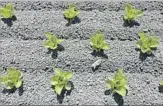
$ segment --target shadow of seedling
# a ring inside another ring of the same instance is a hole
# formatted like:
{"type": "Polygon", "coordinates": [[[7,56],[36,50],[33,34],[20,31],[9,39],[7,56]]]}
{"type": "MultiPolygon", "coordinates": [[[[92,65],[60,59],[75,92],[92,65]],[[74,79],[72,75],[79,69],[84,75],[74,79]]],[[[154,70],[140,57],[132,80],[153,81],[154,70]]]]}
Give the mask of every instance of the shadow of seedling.
{"type": "Polygon", "coordinates": [[[15,92],[17,89],[20,97],[22,95],[24,91],[23,86],[23,82],[22,84],[19,88],[15,88],[15,87],[11,89],[6,89],[5,87],[2,91],[2,93],[6,94],[10,94],[15,93],[15,92]]]}
{"type": "Polygon", "coordinates": [[[110,89],[106,90],[105,90],[104,94],[107,95],[111,95],[112,94],[112,90],[110,89]]]}
{"type": "Polygon", "coordinates": [[[130,21],[126,20],[123,18],[124,21],[123,26],[126,27],[127,27],[140,26],[140,25],[137,21],[133,20],[129,22],[130,21]]]}
{"type": "Polygon", "coordinates": [[[48,47],[48,51],[47,54],[51,54],[52,58],[56,59],[58,56],[58,51],[64,51],[65,50],[63,46],[59,44],[58,45],[57,49],[53,50],[49,48],[48,47]]]}
{"type": "Polygon", "coordinates": [[[16,21],[17,19],[15,15],[10,18],[2,18],[1,20],[6,24],[11,27],[13,25],[13,21],[16,21]]]}
{"type": "MultiPolygon", "coordinates": [[[[118,105],[119,106],[123,106],[124,102],[123,97],[117,93],[112,91],[113,90],[109,89],[104,92],[105,95],[111,95],[111,93],[115,101],[118,105]]],[[[126,95],[128,92],[127,90],[126,95]]]]}
{"type": "Polygon", "coordinates": [[[67,18],[64,16],[64,20],[65,19],[69,22],[65,25],[67,26],[71,26],[69,25],[79,23],[82,21],[76,16],[75,18],[71,19],[67,18]]]}
{"type": "MultiPolygon", "coordinates": [[[[74,88],[74,84],[70,81],[69,82],[71,85],[71,90],[69,90],[63,89],[60,95],[57,95],[57,100],[61,105],[65,96],[66,93],[66,96],[71,95],[71,93],[74,88]]],[[[54,87],[53,85],[52,87],[54,87]]]]}
{"type": "Polygon", "coordinates": [[[118,105],[119,106],[123,106],[124,102],[123,97],[117,93],[115,93],[114,92],[113,97],[115,101],[118,105]]]}
{"type": "Polygon", "coordinates": [[[139,59],[142,61],[146,60],[147,57],[153,57],[155,55],[153,53],[149,54],[145,53],[142,53],[140,49],[136,48],[135,49],[135,50],[140,52],[139,55],[139,59]]]}
{"type": "Polygon", "coordinates": [[[139,59],[142,61],[146,60],[147,57],[151,57],[155,55],[151,53],[152,54],[146,54],[145,52],[145,54],[141,52],[140,51],[139,59]]]}
{"type": "Polygon", "coordinates": [[[108,57],[105,53],[104,55],[104,50],[100,49],[102,50],[98,51],[93,50],[93,52],[91,54],[96,57],[96,56],[101,57],[108,59],[108,57]]]}
{"type": "Polygon", "coordinates": [[[15,93],[16,90],[18,90],[14,87],[13,89],[7,89],[5,87],[2,91],[2,93],[7,94],[15,93]]]}
{"type": "Polygon", "coordinates": [[[159,92],[162,93],[163,93],[163,85],[159,85],[158,88],[159,92]]]}
{"type": "Polygon", "coordinates": [[[19,93],[19,96],[23,95],[24,91],[23,87],[24,89],[23,84],[22,82],[22,87],[21,85],[18,89],[19,93]]]}

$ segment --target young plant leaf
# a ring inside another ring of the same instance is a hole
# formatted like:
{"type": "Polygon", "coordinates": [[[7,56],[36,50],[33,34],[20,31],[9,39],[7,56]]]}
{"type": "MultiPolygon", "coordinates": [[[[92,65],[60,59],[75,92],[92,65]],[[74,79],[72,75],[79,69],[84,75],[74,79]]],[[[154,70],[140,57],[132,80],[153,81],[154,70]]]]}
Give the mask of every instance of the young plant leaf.
{"type": "Polygon", "coordinates": [[[55,73],[60,76],[60,75],[64,74],[63,73],[60,68],[55,68],[55,73]]]}
{"type": "Polygon", "coordinates": [[[163,79],[160,83],[161,86],[163,86],[163,79]]]}
{"type": "Polygon", "coordinates": [[[59,95],[60,95],[64,86],[65,85],[56,85],[55,88],[56,93],[59,95]]]}
{"type": "Polygon", "coordinates": [[[124,87],[120,87],[116,89],[115,88],[115,92],[122,96],[125,96],[127,91],[126,92],[126,88],[124,87]]]}
{"type": "Polygon", "coordinates": [[[22,81],[20,80],[19,79],[15,85],[16,88],[18,88],[22,85],[22,81]]]}
{"type": "Polygon", "coordinates": [[[124,19],[128,21],[129,23],[139,17],[143,15],[143,11],[136,9],[135,10],[129,2],[128,4],[126,4],[125,8],[125,12],[124,19]]]}
{"type": "Polygon", "coordinates": [[[125,96],[128,89],[127,81],[126,77],[123,73],[123,69],[118,69],[118,70],[115,74],[113,78],[114,79],[110,79],[106,80],[107,86],[107,87],[113,91],[114,94],[115,92],[122,96],[125,96]]]}
{"type": "Polygon", "coordinates": [[[22,85],[22,73],[20,71],[13,67],[7,69],[7,74],[2,76],[0,76],[0,82],[6,86],[6,89],[11,89],[15,87],[18,88],[22,85]]]}
{"type": "Polygon", "coordinates": [[[72,76],[72,72],[66,72],[64,76],[65,76],[65,80],[69,80],[72,76]]]}
{"type": "Polygon", "coordinates": [[[49,48],[53,50],[57,49],[58,45],[59,44],[65,39],[59,39],[54,35],[52,33],[46,32],[45,34],[48,39],[48,40],[44,42],[44,46],[47,48],[49,48]]]}
{"type": "Polygon", "coordinates": [[[114,82],[115,83],[113,79],[109,79],[105,82],[107,82],[107,86],[109,89],[114,88],[114,84],[115,86],[114,82]]]}
{"type": "Polygon", "coordinates": [[[10,3],[6,4],[7,5],[3,8],[4,7],[0,7],[0,13],[2,18],[12,18],[13,14],[14,16],[14,11],[12,10],[14,10],[12,5],[13,4],[10,3]]]}
{"type": "Polygon", "coordinates": [[[104,35],[99,31],[98,31],[93,35],[91,36],[90,41],[90,45],[92,46],[93,50],[97,51],[104,50],[108,50],[110,48],[106,41],[105,40],[104,35]]]}
{"type": "Polygon", "coordinates": [[[69,81],[72,76],[72,72],[65,71],[65,72],[58,68],[55,68],[55,74],[50,80],[51,85],[55,86],[54,89],[57,94],[60,95],[63,89],[70,90],[71,89],[71,85],[70,85],[69,81]]]}
{"type": "Polygon", "coordinates": [[[58,84],[59,76],[53,76],[50,81],[51,85],[57,85],[58,84]]]}
{"type": "Polygon", "coordinates": [[[69,19],[73,19],[79,15],[80,13],[80,11],[78,9],[77,11],[74,4],[70,4],[68,7],[68,9],[66,9],[63,13],[65,17],[69,19]]]}
{"type": "Polygon", "coordinates": [[[14,84],[12,83],[7,83],[6,85],[6,89],[8,89],[9,90],[14,88],[14,84]]]}
{"type": "Polygon", "coordinates": [[[157,48],[159,46],[160,40],[158,37],[154,36],[149,36],[147,35],[143,32],[139,32],[140,40],[137,41],[136,46],[143,52],[141,53],[146,53],[151,54],[152,53],[152,49],[155,48],[157,48]]]}
{"type": "Polygon", "coordinates": [[[66,91],[67,90],[71,90],[72,86],[71,88],[71,83],[68,82],[65,86],[66,91]]]}

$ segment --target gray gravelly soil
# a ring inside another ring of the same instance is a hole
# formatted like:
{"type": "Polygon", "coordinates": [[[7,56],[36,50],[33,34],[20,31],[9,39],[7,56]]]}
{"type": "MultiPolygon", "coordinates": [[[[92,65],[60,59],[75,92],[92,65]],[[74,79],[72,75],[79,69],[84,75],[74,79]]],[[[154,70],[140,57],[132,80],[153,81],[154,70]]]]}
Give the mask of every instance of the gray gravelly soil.
{"type": "MultiPolygon", "coordinates": [[[[65,96],[65,97],[62,104],[77,104],[84,105],[88,104],[93,105],[107,104],[112,105],[116,105],[116,103],[114,99],[111,95],[105,95],[104,93],[107,88],[105,84],[105,82],[106,78],[110,78],[114,74],[105,72],[97,73],[90,73],[85,72],[78,74],[79,73],[74,73],[74,75],[71,81],[73,82],[74,86],[74,88],[70,94],[70,95],[65,96]]],[[[51,78],[52,72],[46,72],[42,70],[36,70],[36,71],[40,72],[36,74],[34,73],[24,73],[24,90],[23,94],[19,93],[19,90],[15,91],[15,93],[9,94],[5,92],[1,94],[1,102],[6,104],[15,105],[13,104],[21,105],[25,104],[36,105],[34,104],[40,105],[44,104],[45,105],[55,104],[59,104],[57,101],[57,97],[54,93],[54,91],[50,88],[51,86],[49,82],[50,76],[51,78]]],[[[155,77],[150,74],[126,74],[128,79],[129,86],[130,88],[126,97],[122,98],[124,99],[124,105],[129,105],[127,104],[134,105],[138,105],[145,104],[143,105],[152,104],[163,104],[163,101],[159,98],[163,98],[162,94],[158,92],[157,84],[161,79],[157,77],[155,77]]]]}
{"type": "MultiPolygon", "coordinates": [[[[52,67],[54,66],[73,71],[74,77],[70,80],[73,82],[74,88],[71,93],[68,94],[63,98],[62,104],[69,105],[75,104],[82,105],[116,105],[117,103],[113,96],[103,94],[107,88],[105,82],[106,78],[114,76],[112,75],[118,68],[123,67],[128,80],[129,88],[127,96],[123,97],[124,105],[132,105],[163,104],[163,94],[158,91],[159,82],[163,79],[163,14],[162,16],[163,9],[163,2],[133,2],[134,6],[143,10],[145,10],[144,15],[136,20],[140,25],[129,27],[123,26],[124,22],[122,18],[125,11],[123,11],[125,2],[75,2],[77,6],[81,11],[79,18],[81,22],[74,24],[70,26],[66,26],[67,22],[63,17],[62,11],[67,7],[67,2],[45,1],[39,2],[25,1],[23,2],[19,1],[14,3],[16,11],[15,12],[17,19],[10,28],[2,21],[0,21],[0,67],[4,67],[4,68],[12,66],[16,67],[23,72],[23,81],[24,81],[22,89],[18,89],[12,93],[6,92],[3,87],[0,90],[0,105],[24,105],[22,104],[31,105],[43,105],[58,104],[62,99],[59,99],[51,87],[49,80],[53,74],[52,67]],[[161,40],[160,46],[155,50],[151,56],[142,55],[138,49],[136,49],[136,42],[139,38],[137,33],[142,30],[152,32],[154,32],[156,36],[159,36],[161,40]],[[105,35],[106,40],[110,45],[110,50],[104,52],[105,56],[103,57],[91,55],[92,49],[89,43],[89,37],[99,28],[105,35]],[[47,31],[53,32],[59,37],[65,38],[65,41],[61,45],[62,50],[51,53],[42,45],[46,38],[44,34],[47,31]],[[91,68],[92,63],[101,58],[104,60],[101,65],[95,72],[91,68]]],[[[5,1],[0,1],[0,4],[5,4],[5,1]]]]}
{"type": "Polygon", "coordinates": [[[163,24],[163,15],[160,14],[160,11],[152,10],[154,11],[146,11],[144,12],[144,16],[138,19],[137,22],[141,25],[137,26],[129,27],[124,27],[123,14],[125,13],[122,10],[117,12],[113,11],[107,11],[100,12],[97,10],[93,10],[88,12],[86,11],[81,11],[81,13],[79,17],[81,22],[77,24],[76,24],[66,27],[67,21],[63,17],[62,11],[31,11],[16,11],[17,21],[13,22],[13,26],[12,27],[8,27],[3,21],[0,21],[0,35],[3,37],[11,37],[18,38],[26,40],[41,39],[45,39],[44,33],[47,31],[50,31],[57,35],[57,36],[62,37],[67,39],[71,38],[72,39],[78,38],[83,39],[89,39],[90,35],[94,33],[97,29],[100,29],[105,34],[107,39],[132,40],[130,41],[136,40],[140,37],[138,37],[138,32],[143,30],[148,31],[154,32],[156,36],[160,36],[161,40],[163,39],[162,32],[163,34],[163,28],[162,30],[163,24]]]}
{"type": "Polygon", "coordinates": [[[42,45],[42,41],[36,40],[26,41],[22,41],[5,39],[0,41],[3,46],[0,55],[1,61],[0,65],[5,67],[9,66],[13,66],[17,67],[23,71],[24,75],[24,85],[23,87],[24,91],[21,96],[18,91],[12,94],[1,92],[2,96],[1,101],[5,101],[6,104],[54,104],[52,103],[58,104],[56,95],[55,94],[50,87],[49,80],[53,72],[52,67],[55,63],[55,65],[64,69],[68,69],[73,71],[75,76],[73,77],[72,81],[75,87],[70,96],[65,96],[63,103],[64,104],[114,104],[116,103],[113,98],[109,95],[104,95],[104,91],[107,89],[105,85],[105,80],[107,76],[111,76],[116,69],[120,67],[124,67],[127,74],[128,80],[130,87],[129,94],[124,99],[124,104],[148,104],[163,103],[159,99],[161,99],[163,95],[159,94],[157,85],[162,77],[163,62],[162,63],[163,58],[161,52],[159,52],[163,50],[161,45],[154,53],[154,56],[148,57],[142,62],[139,58],[139,51],[135,51],[135,41],[109,41],[111,48],[108,52],[104,52],[108,55],[108,59],[104,59],[104,62],[99,69],[94,72],[91,69],[90,65],[100,57],[95,57],[90,54],[92,51],[89,45],[89,41],[83,40],[84,41],[74,40],[69,41],[65,40],[62,44],[65,48],[65,50],[58,53],[58,57],[57,60],[52,58],[50,54],[47,54],[47,50],[42,45]],[[131,71],[134,74],[130,74],[131,71]],[[141,73],[142,75],[138,74],[141,73]]]}
{"type": "MultiPolygon", "coordinates": [[[[58,55],[56,60],[56,54],[50,53],[49,54],[47,49],[43,47],[43,41],[37,40],[29,40],[25,41],[21,40],[22,41],[14,40],[5,40],[5,39],[0,41],[3,46],[1,51],[0,52],[0,58],[2,59],[0,65],[5,67],[10,66],[14,66],[22,68],[27,70],[32,68],[33,70],[42,69],[46,69],[46,67],[53,66],[53,65],[64,68],[68,68],[75,71],[80,72],[86,71],[87,72],[92,72],[91,68],[91,64],[101,57],[95,57],[91,54],[92,50],[89,43],[89,40],[65,40],[62,44],[65,50],[61,51],[57,51],[58,55]]],[[[155,51],[153,52],[153,56],[148,56],[140,55],[140,51],[136,49],[136,42],[134,41],[117,41],[113,40],[115,41],[108,41],[111,47],[109,51],[104,51],[108,58],[104,58],[104,60],[100,68],[102,71],[115,72],[113,71],[119,67],[123,67],[128,70],[125,71],[134,73],[138,72],[145,73],[150,73],[154,75],[159,76],[163,71],[162,72],[163,66],[163,54],[160,52],[163,51],[162,42],[159,48],[155,51]]]]}

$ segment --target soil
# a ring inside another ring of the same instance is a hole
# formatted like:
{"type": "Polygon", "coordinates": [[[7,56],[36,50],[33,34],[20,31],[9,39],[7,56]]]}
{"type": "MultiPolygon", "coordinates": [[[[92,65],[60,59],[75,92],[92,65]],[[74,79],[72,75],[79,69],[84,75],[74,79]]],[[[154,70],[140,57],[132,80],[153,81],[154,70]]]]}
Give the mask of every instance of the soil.
{"type": "MultiPolygon", "coordinates": [[[[67,5],[73,2],[63,1],[11,1],[15,9],[15,17],[11,20],[0,20],[0,67],[5,68],[13,66],[18,68],[23,74],[23,85],[21,88],[11,92],[6,90],[2,86],[0,90],[0,105],[50,105],[54,104],[73,105],[150,105],[158,105],[163,104],[163,93],[159,93],[159,83],[163,78],[163,7],[163,2],[159,1],[139,1],[131,2],[135,7],[144,10],[144,15],[136,20],[136,23],[131,26],[126,25],[123,20],[125,2],[83,1],[74,2],[77,8],[80,9],[81,13],[72,25],[67,25],[67,20],[64,19],[63,14],[63,10],[66,9],[67,5]],[[66,70],[73,71],[73,76],[71,80],[74,87],[72,91],[63,93],[63,96],[58,97],[51,87],[50,78],[54,75],[53,66],[66,70]],[[112,77],[117,69],[123,67],[126,76],[127,76],[129,88],[127,95],[123,98],[116,95],[107,94],[108,89],[106,85],[105,80],[112,77]],[[154,32],[156,36],[160,37],[161,42],[158,48],[154,50],[152,55],[143,55],[136,46],[136,42],[139,38],[138,33],[140,31],[145,31],[150,33],[154,32]],[[104,55],[92,55],[92,48],[90,47],[89,38],[98,29],[104,33],[106,39],[110,46],[110,50],[104,51],[104,55]],[[43,46],[43,43],[46,39],[45,32],[51,32],[57,35],[57,37],[66,39],[61,44],[56,52],[50,51],[43,46]],[[96,70],[92,70],[91,65],[99,59],[102,59],[102,63],[96,70]]],[[[0,5],[5,5],[8,1],[0,1],[0,5]]]]}

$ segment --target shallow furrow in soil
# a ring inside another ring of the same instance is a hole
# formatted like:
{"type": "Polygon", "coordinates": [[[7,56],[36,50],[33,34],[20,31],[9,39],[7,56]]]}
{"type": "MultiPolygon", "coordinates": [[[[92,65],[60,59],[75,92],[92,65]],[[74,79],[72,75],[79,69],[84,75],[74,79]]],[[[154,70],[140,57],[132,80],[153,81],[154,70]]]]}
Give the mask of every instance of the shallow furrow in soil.
{"type": "MultiPolygon", "coordinates": [[[[88,11],[96,10],[103,11],[107,10],[114,11],[124,10],[124,7],[127,2],[128,4],[128,1],[117,1],[119,0],[114,1],[110,0],[105,1],[98,1],[96,0],[95,2],[91,1],[59,1],[60,0],[56,1],[51,0],[43,1],[32,1],[24,0],[26,1],[12,0],[1,0],[0,5],[4,5],[9,2],[13,4],[16,10],[22,10],[20,11],[30,10],[35,11],[40,10],[44,11],[55,10],[62,10],[67,8],[68,4],[73,3],[77,6],[77,8],[81,10],[88,11]]],[[[161,1],[129,1],[137,8],[139,8],[143,10],[150,10],[148,11],[157,10],[163,10],[162,5],[163,7],[163,2],[161,1]]]]}
{"type": "Polygon", "coordinates": [[[0,41],[1,48],[0,55],[1,53],[0,58],[1,58],[0,62],[0,66],[6,67],[13,66],[18,67],[27,71],[30,69],[33,71],[40,69],[44,69],[55,66],[57,67],[66,68],[70,69],[75,72],[92,72],[91,66],[96,60],[101,59],[103,60],[101,64],[101,67],[96,71],[101,72],[101,71],[108,72],[114,72],[117,68],[122,67],[125,69],[125,72],[138,73],[150,73],[154,75],[158,76],[163,73],[162,68],[163,70],[163,57],[162,50],[163,52],[162,41],[159,47],[155,50],[154,50],[152,55],[145,55],[141,53],[140,53],[139,49],[136,48],[136,42],[134,41],[109,41],[111,40],[106,41],[110,44],[110,50],[106,51],[104,51],[104,54],[93,54],[92,48],[90,47],[89,40],[65,40],[62,44],[57,47],[60,48],[56,51],[51,51],[43,47],[43,40],[25,40],[27,41],[21,40],[21,41],[10,39],[4,39],[0,41]]]}
{"type": "Polygon", "coordinates": [[[91,35],[95,33],[97,29],[98,30],[101,30],[104,34],[106,39],[114,40],[118,40],[122,41],[127,40],[133,41],[139,39],[138,32],[143,31],[154,33],[157,37],[158,35],[163,42],[163,35],[162,37],[163,29],[163,16],[160,11],[156,10],[150,11],[145,11],[143,16],[138,19],[136,24],[134,26],[130,27],[125,24],[123,20],[124,11],[117,11],[119,12],[106,10],[102,12],[101,12],[97,10],[93,10],[88,12],[86,11],[81,11],[81,13],[77,20],[76,18],[75,24],[71,24],[70,26],[67,26],[67,21],[63,16],[62,12],[64,11],[17,11],[15,12],[17,19],[15,22],[14,20],[11,27],[10,27],[5,23],[1,20],[0,23],[0,34],[1,38],[14,38],[26,40],[40,40],[45,39],[45,32],[51,32],[59,37],[67,39],[80,39],[82,40],[89,39],[91,35]]]}
{"type": "Polygon", "coordinates": [[[53,73],[52,69],[47,72],[43,71],[45,70],[37,69],[39,70],[34,70],[38,72],[37,73],[33,72],[29,73],[27,72],[23,73],[23,78],[24,82],[22,88],[17,90],[13,93],[11,93],[1,89],[0,95],[1,95],[0,101],[1,105],[5,104],[6,105],[37,105],[43,105],[41,104],[47,105],[58,104],[62,102],[62,105],[78,104],[79,105],[107,105],[105,104],[112,105],[117,105],[117,103],[127,105],[156,105],[163,104],[163,96],[159,91],[158,84],[162,77],[156,77],[151,75],[151,74],[125,73],[127,77],[129,86],[129,90],[127,96],[121,98],[120,97],[118,102],[115,102],[118,100],[118,96],[113,96],[109,94],[105,81],[107,78],[111,78],[113,75],[113,73],[104,72],[96,73],[90,73],[86,72],[82,73],[75,73],[73,74],[73,78],[71,80],[74,86],[73,90],[64,94],[64,98],[59,97],[57,100],[57,96],[51,87],[49,80],[53,74],[53,73]]]}

